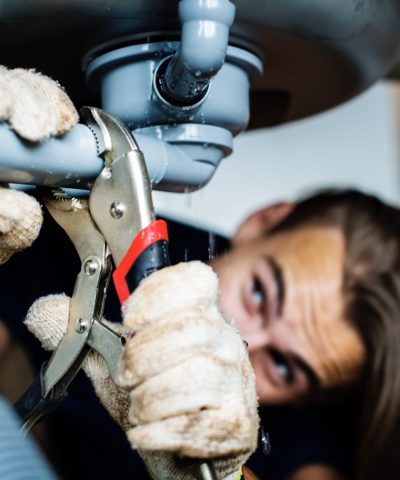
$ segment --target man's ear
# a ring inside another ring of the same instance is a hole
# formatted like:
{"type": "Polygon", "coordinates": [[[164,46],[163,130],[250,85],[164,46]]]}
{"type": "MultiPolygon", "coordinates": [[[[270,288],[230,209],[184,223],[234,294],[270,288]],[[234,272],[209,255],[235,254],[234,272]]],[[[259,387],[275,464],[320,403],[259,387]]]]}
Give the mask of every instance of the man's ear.
{"type": "Polygon", "coordinates": [[[280,202],[258,210],[250,215],[241,223],[231,240],[232,245],[236,246],[236,245],[241,244],[254,239],[269,231],[270,230],[286,218],[288,214],[292,212],[295,206],[295,203],[289,202],[280,202]]]}

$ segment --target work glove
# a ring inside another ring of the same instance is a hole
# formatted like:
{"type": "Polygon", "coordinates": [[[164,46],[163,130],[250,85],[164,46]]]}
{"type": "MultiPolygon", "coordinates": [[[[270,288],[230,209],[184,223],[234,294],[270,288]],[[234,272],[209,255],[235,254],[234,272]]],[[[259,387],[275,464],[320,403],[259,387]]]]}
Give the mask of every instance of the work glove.
{"type": "MultiPolygon", "coordinates": [[[[53,80],[32,70],[16,69],[10,70],[0,65],[0,122],[7,122],[10,128],[24,139],[33,142],[38,142],[50,137],[64,134],[72,128],[78,121],[78,114],[69,98],[62,88],[53,80]]],[[[36,200],[21,192],[0,186],[0,265],[8,260],[12,254],[31,245],[38,235],[42,222],[42,213],[39,205],[36,200]]]]}
{"type": "MultiPolygon", "coordinates": [[[[153,479],[191,480],[195,478],[192,472],[177,465],[175,456],[203,459],[214,459],[214,467],[219,479],[236,479],[242,465],[256,447],[258,426],[257,402],[254,376],[245,347],[236,329],[225,321],[218,307],[218,280],[211,268],[200,262],[189,262],[166,268],[154,273],[143,281],[123,306],[123,326],[115,327],[126,333],[127,341],[119,366],[119,386],[115,385],[109,375],[104,360],[93,350],[84,362],[83,368],[91,379],[97,394],[105,407],[126,432],[131,445],[139,451],[153,479]]],[[[26,321],[27,328],[40,339],[45,348],[54,349],[67,329],[69,300],[66,296],[50,296],[38,300],[29,310],[26,321]]]]}
{"type": "Polygon", "coordinates": [[[42,211],[37,201],[33,198],[22,192],[3,187],[0,187],[0,264],[4,263],[16,252],[29,247],[36,238],[40,230],[42,222],[42,211]]]}
{"type": "Polygon", "coordinates": [[[78,122],[78,114],[70,99],[58,83],[48,77],[34,71],[17,68],[10,70],[0,65],[0,121],[6,121],[13,130],[24,139],[34,142],[38,142],[54,136],[62,135],[70,130],[78,122]]]}

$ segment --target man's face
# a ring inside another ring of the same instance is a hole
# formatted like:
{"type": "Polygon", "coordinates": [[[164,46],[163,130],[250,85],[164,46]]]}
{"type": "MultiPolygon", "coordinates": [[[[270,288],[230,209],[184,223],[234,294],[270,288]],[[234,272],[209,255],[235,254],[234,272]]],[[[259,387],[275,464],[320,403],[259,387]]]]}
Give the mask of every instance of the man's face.
{"type": "Polygon", "coordinates": [[[225,315],[234,321],[248,345],[248,350],[256,374],[257,388],[261,403],[268,404],[296,401],[316,386],[325,388],[348,383],[355,379],[364,360],[365,350],[358,334],[344,318],[344,295],[342,290],[345,243],[342,233],[336,228],[312,226],[304,226],[295,229],[256,239],[238,246],[222,258],[217,259],[212,265],[220,278],[220,304],[225,315]]]}

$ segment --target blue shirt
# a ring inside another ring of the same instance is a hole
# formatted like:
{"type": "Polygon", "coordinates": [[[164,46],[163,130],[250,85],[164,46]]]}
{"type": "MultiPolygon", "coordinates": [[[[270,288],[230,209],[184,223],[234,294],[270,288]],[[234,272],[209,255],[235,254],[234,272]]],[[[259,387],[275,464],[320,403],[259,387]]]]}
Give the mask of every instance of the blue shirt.
{"type": "Polygon", "coordinates": [[[4,399],[0,397],[0,480],[55,480],[55,476],[51,471],[49,467],[34,443],[20,431],[20,426],[19,421],[13,409],[8,405],[4,399]]]}

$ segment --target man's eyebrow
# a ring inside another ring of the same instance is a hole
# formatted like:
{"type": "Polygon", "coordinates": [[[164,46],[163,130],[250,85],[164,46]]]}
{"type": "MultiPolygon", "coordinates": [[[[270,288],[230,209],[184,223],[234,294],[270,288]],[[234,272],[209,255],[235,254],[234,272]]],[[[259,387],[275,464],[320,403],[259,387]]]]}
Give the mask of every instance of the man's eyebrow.
{"type": "MultiPolygon", "coordinates": [[[[277,311],[278,315],[282,314],[283,307],[285,299],[285,286],[282,268],[280,266],[272,257],[268,256],[266,259],[271,269],[273,277],[277,287],[277,311]]],[[[317,387],[320,383],[319,378],[311,367],[302,359],[295,354],[291,354],[291,357],[294,364],[303,371],[310,383],[311,387],[317,387]]]]}
{"type": "Polygon", "coordinates": [[[318,377],[312,368],[302,359],[295,354],[291,354],[291,357],[294,364],[304,372],[311,386],[315,388],[316,387],[320,385],[320,381],[318,377]]]}
{"type": "Polygon", "coordinates": [[[268,256],[266,259],[271,269],[277,288],[277,315],[281,316],[285,299],[285,286],[282,269],[272,257],[268,256]]]}

